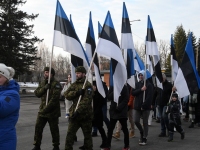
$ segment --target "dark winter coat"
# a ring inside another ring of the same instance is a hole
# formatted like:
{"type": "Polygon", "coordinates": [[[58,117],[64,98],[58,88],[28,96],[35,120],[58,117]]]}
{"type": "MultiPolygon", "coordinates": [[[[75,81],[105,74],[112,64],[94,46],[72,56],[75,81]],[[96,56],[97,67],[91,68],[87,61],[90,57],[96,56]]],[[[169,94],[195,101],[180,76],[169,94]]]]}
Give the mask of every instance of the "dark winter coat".
{"type": "Polygon", "coordinates": [[[94,115],[93,122],[92,121],[93,126],[97,127],[99,126],[103,126],[103,113],[102,109],[105,99],[98,91],[96,91],[94,92],[93,101],[93,111],[94,115]]]}
{"type": "Polygon", "coordinates": [[[113,89],[111,86],[108,93],[108,98],[111,102],[110,108],[109,113],[110,111],[110,118],[114,119],[118,119],[127,118],[128,104],[129,98],[129,94],[127,86],[125,85],[122,90],[120,94],[120,96],[118,100],[118,105],[115,101],[114,103],[113,89]]]}
{"type": "Polygon", "coordinates": [[[136,83],[135,89],[132,90],[132,95],[135,96],[134,105],[134,109],[137,110],[142,110],[140,109],[146,110],[150,110],[151,108],[153,96],[153,86],[147,79],[146,82],[146,86],[145,95],[145,99],[143,103],[143,94],[145,92],[140,89],[144,86],[144,81],[140,81],[136,83]]]}
{"type": "Polygon", "coordinates": [[[46,106],[47,89],[46,91],[45,86],[48,82],[46,79],[39,84],[38,88],[34,91],[35,95],[39,98],[41,98],[41,103],[39,109],[38,115],[41,117],[52,118],[57,118],[61,116],[60,105],[60,100],[59,102],[60,96],[60,95],[62,88],[59,82],[53,77],[52,77],[50,81],[50,87],[49,91],[48,102],[46,106]]]}
{"type": "Polygon", "coordinates": [[[167,106],[167,105],[169,102],[172,91],[172,85],[169,81],[165,80],[163,83],[163,88],[161,98],[162,96],[161,101],[159,104],[161,106],[167,106]]]}
{"type": "Polygon", "coordinates": [[[168,113],[170,114],[169,117],[170,115],[169,119],[170,123],[175,123],[177,125],[181,125],[180,109],[181,108],[180,104],[181,105],[179,100],[178,100],[175,101],[171,100],[168,107],[168,113]]]}

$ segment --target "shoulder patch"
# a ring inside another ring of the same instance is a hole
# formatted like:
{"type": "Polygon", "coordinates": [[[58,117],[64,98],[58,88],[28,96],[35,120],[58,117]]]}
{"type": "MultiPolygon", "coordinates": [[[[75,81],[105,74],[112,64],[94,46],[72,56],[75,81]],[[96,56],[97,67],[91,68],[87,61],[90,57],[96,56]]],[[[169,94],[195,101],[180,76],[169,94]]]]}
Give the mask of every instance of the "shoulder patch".
{"type": "Polygon", "coordinates": [[[10,97],[6,97],[4,100],[9,103],[11,99],[10,97]]]}
{"type": "Polygon", "coordinates": [[[88,88],[87,89],[87,94],[90,95],[92,94],[92,88],[90,87],[88,88]]]}
{"type": "Polygon", "coordinates": [[[56,86],[55,87],[59,89],[61,88],[61,85],[60,84],[56,84],[56,86]]]}

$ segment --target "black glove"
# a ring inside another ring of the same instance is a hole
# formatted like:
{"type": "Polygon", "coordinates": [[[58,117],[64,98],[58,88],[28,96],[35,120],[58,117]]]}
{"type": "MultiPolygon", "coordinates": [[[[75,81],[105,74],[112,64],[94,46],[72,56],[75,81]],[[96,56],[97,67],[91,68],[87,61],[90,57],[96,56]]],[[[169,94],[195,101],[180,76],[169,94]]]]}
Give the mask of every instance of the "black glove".
{"type": "Polygon", "coordinates": [[[78,96],[82,95],[83,97],[85,90],[83,89],[79,90],[76,92],[77,97],[78,96]]]}
{"type": "Polygon", "coordinates": [[[44,88],[45,89],[47,90],[50,89],[50,84],[49,83],[45,85],[44,88]]]}
{"type": "Polygon", "coordinates": [[[76,117],[80,114],[79,113],[78,111],[75,111],[70,118],[73,119],[78,118],[76,117]]]}

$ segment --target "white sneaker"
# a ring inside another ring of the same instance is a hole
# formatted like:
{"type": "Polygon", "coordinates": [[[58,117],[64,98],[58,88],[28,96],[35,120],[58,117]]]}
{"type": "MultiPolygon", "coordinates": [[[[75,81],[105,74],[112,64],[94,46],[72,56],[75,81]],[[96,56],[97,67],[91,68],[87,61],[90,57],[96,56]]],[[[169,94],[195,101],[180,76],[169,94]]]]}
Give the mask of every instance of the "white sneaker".
{"type": "Polygon", "coordinates": [[[69,118],[69,114],[66,114],[65,118],[68,119],[69,118]]]}

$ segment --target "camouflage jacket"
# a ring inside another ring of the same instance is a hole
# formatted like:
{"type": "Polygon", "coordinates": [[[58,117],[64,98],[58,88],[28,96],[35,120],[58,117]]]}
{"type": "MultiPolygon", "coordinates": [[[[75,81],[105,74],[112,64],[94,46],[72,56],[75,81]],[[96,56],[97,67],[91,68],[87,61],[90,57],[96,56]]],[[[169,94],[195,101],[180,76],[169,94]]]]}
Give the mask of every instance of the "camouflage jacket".
{"type": "Polygon", "coordinates": [[[48,101],[48,103],[46,106],[46,100],[47,90],[44,88],[45,86],[48,82],[48,80],[45,80],[40,83],[38,87],[34,92],[37,97],[40,98],[41,98],[41,103],[39,109],[39,113],[38,111],[39,116],[43,117],[52,118],[56,118],[61,116],[60,105],[59,99],[60,95],[62,89],[60,83],[56,80],[53,78],[51,78],[50,85],[48,101]]]}
{"type": "MultiPolygon", "coordinates": [[[[93,118],[93,114],[92,105],[91,107],[93,92],[92,85],[87,80],[85,87],[84,97],[83,95],[79,103],[77,111],[78,111],[79,115],[79,119],[91,119],[93,118]]],[[[76,92],[81,89],[82,89],[85,79],[85,78],[80,79],[82,80],[77,80],[73,83],[71,85],[67,90],[68,91],[65,91],[64,95],[68,101],[73,101],[73,103],[69,110],[70,114],[71,117],[73,113],[74,113],[78,102],[79,96],[76,95],[76,92]]]]}

